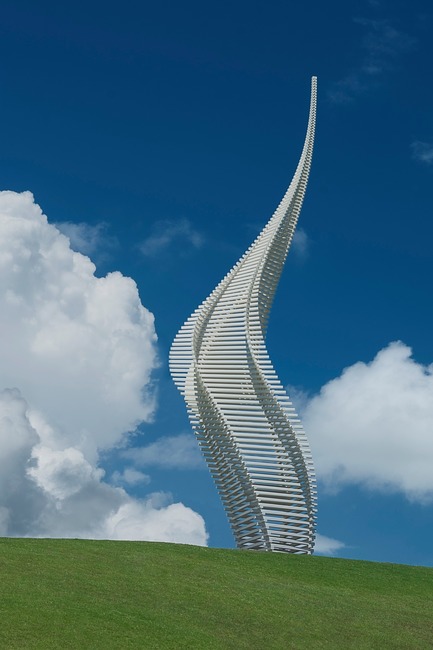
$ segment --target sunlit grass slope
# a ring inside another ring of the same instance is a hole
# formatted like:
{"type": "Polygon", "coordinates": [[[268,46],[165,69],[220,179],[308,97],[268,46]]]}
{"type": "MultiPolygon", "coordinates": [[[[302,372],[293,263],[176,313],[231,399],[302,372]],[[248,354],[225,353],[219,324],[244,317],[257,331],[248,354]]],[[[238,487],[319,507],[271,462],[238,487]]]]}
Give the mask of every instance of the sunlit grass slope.
{"type": "Polygon", "coordinates": [[[218,648],[249,649],[342,649],[433,648],[433,569],[314,557],[214,549],[156,543],[59,540],[0,539],[0,646],[2,650],[53,649],[73,648],[82,649],[214,649],[218,648]]]}

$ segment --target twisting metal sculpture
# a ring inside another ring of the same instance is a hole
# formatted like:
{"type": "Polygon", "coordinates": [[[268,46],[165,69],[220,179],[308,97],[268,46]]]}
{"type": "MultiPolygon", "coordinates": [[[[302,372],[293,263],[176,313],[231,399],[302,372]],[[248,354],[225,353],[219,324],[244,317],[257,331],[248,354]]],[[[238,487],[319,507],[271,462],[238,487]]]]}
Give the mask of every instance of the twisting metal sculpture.
{"type": "Polygon", "coordinates": [[[265,346],[265,338],[269,313],[280,276],[295,229],[306,189],[313,149],[316,107],[316,78],[313,76],[308,127],[302,154],[291,184],[271,219],[247,251],[211,294],[184,324],[175,338],[170,354],[170,369],[174,380],[185,399],[193,429],[216,484],[239,548],[299,553],[311,553],[314,547],[316,500],[315,478],[310,449],[300,421],[273,368],[265,346]]]}

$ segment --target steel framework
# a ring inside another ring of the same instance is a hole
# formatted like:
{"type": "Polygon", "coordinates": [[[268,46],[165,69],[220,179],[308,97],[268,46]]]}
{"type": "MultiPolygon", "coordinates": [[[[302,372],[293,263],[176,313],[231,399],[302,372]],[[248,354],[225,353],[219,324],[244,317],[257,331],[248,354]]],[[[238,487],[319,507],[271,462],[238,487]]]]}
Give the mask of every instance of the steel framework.
{"type": "Polygon", "coordinates": [[[170,353],[170,369],[175,383],[185,398],[191,423],[220,495],[239,548],[312,554],[314,546],[316,501],[315,475],[309,445],[300,421],[272,366],[265,344],[268,319],[275,292],[295,229],[306,189],[313,149],[316,108],[316,78],[312,77],[309,119],[304,146],[293,180],[277,209],[258,237],[233,268],[185,323],[175,338],[170,353]]]}

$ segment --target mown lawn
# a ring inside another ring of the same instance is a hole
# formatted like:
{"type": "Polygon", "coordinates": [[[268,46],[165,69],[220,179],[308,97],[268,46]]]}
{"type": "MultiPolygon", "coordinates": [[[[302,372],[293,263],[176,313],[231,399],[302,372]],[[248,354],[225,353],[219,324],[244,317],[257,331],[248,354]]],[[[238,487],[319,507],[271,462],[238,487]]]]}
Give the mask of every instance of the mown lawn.
{"type": "Polygon", "coordinates": [[[433,569],[426,568],[314,557],[202,548],[161,543],[60,540],[4,539],[0,540],[0,649],[130,649],[174,650],[193,649],[332,649],[433,649],[433,569]]]}

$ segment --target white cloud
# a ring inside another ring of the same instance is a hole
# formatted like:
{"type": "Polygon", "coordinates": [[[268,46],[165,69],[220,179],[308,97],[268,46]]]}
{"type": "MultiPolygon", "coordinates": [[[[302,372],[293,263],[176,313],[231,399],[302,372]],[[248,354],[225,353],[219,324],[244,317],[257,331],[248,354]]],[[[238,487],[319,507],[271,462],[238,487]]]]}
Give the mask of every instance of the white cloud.
{"type": "Polygon", "coordinates": [[[41,489],[56,499],[62,501],[79,492],[84,485],[94,482],[99,483],[105,473],[101,470],[94,467],[86,460],[83,454],[79,449],[72,447],[61,450],[55,450],[37,444],[33,449],[31,458],[35,460],[35,464],[28,469],[27,475],[32,478],[41,489]]]}
{"type": "Polygon", "coordinates": [[[328,92],[328,97],[331,102],[335,104],[347,104],[353,101],[355,97],[365,92],[368,87],[366,81],[362,79],[362,74],[358,71],[353,71],[338,81],[334,83],[328,92]]]}
{"type": "Polygon", "coordinates": [[[304,258],[308,255],[309,245],[309,239],[307,234],[302,228],[298,228],[295,232],[293,237],[292,244],[292,249],[295,254],[300,258],[304,258]]]}
{"type": "Polygon", "coordinates": [[[425,142],[419,141],[414,141],[411,145],[412,153],[412,157],[416,160],[429,165],[433,163],[433,144],[425,142]]]}
{"type": "Polygon", "coordinates": [[[170,469],[187,469],[200,468],[205,466],[197,441],[193,435],[189,434],[182,434],[175,436],[165,436],[146,446],[137,448],[130,448],[121,453],[123,457],[132,461],[135,465],[140,467],[153,466],[170,469]]]}
{"type": "Polygon", "coordinates": [[[142,484],[146,485],[150,483],[151,479],[150,476],[140,471],[133,468],[125,468],[122,472],[116,471],[112,474],[111,482],[115,484],[134,485],[142,484]]]}
{"type": "Polygon", "coordinates": [[[18,387],[32,409],[35,427],[51,427],[62,434],[62,446],[82,446],[87,454],[96,453],[96,449],[109,448],[121,441],[123,433],[135,428],[137,423],[150,418],[154,409],[154,397],[149,389],[150,375],[156,364],[154,316],[141,305],[135,281],[116,272],[99,279],[94,276],[95,267],[88,258],[71,250],[67,239],[53,226],[49,224],[29,193],[0,192],[0,349],[2,360],[0,371],[0,387],[18,387]]]}
{"type": "MultiPolygon", "coordinates": [[[[100,452],[122,445],[139,423],[151,419],[156,404],[151,388],[151,374],[157,363],[153,315],[141,305],[135,281],[116,272],[99,279],[94,275],[95,267],[87,257],[71,250],[68,239],[49,223],[29,192],[20,193],[0,192],[0,427],[0,535],[96,537],[130,535],[133,529],[138,539],[165,539],[169,541],[188,541],[188,531],[192,543],[207,543],[203,519],[181,504],[159,503],[154,499],[134,500],[124,489],[107,484],[98,463],[100,452]]],[[[131,469],[123,473],[123,484],[138,482],[138,472],[131,469]]]]}
{"type": "Polygon", "coordinates": [[[362,27],[363,33],[360,44],[362,52],[358,64],[341,79],[333,84],[328,93],[328,97],[331,102],[343,104],[351,102],[358,96],[377,85],[383,74],[393,69],[399,58],[413,47],[415,43],[415,39],[395,27],[389,19],[380,20],[367,18],[355,18],[354,22],[362,27]]]}
{"type": "Polygon", "coordinates": [[[112,539],[132,540],[143,539],[150,539],[154,541],[162,541],[203,545],[203,520],[197,513],[180,503],[170,504],[163,507],[155,508],[152,503],[148,505],[136,502],[125,503],[108,519],[102,537],[112,539]]]}
{"type": "Polygon", "coordinates": [[[72,249],[86,255],[94,255],[102,247],[107,248],[112,248],[114,244],[114,238],[107,235],[107,224],[101,223],[93,225],[83,222],[72,222],[66,221],[55,223],[55,227],[68,238],[72,249]]]}
{"type": "Polygon", "coordinates": [[[287,385],[286,390],[292,403],[296,410],[299,415],[303,414],[308,404],[311,397],[308,392],[299,387],[291,385],[287,385]]]}
{"type": "Polygon", "coordinates": [[[169,220],[164,220],[157,222],[154,226],[152,234],[140,243],[139,248],[142,254],[148,257],[156,257],[164,252],[175,244],[183,249],[186,247],[200,248],[203,244],[204,240],[202,235],[196,230],[193,227],[189,220],[182,219],[177,221],[169,220]]]}
{"type": "Polygon", "coordinates": [[[433,365],[425,366],[416,362],[412,357],[410,348],[400,342],[394,342],[379,352],[370,363],[359,362],[344,370],[341,376],[329,382],[321,389],[320,394],[310,400],[304,410],[303,420],[311,445],[318,477],[331,489],[336,490],[346,484],[357,484],[386,492],[390,491],[404,493],[408,499],[424,503],[433,501],[433,365]]]}
{"type": "Polygon", "coordinates": [[[338,551],[345,547],[345,544],[341,541],[318,534],[316,534],[315,546],[314,550],[315,554],[325,555],[329,555],[333,556],[337,554],[338,551]]]}
{"type": "Polygon", "coordinates": [[[414,39],[395,27],[388,18],[382,20],[363,18],[356,18],[355,22],[364,27],[366,30],[363,38],[362,45],[365,52],[365,58],[362,65],[362,69],[368,74],[376,74],[388,69],[392,66],[391,61],[395,59],[401,54],[411,49],[415,42],[414,39]]]}

